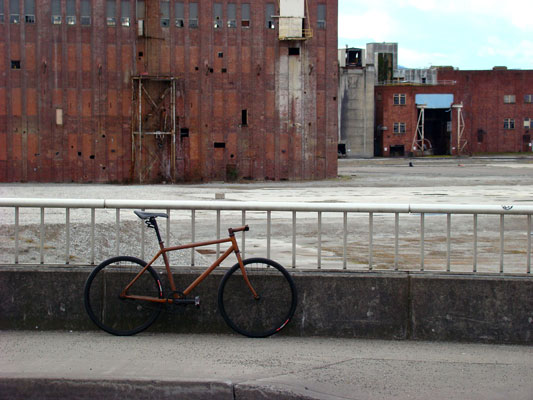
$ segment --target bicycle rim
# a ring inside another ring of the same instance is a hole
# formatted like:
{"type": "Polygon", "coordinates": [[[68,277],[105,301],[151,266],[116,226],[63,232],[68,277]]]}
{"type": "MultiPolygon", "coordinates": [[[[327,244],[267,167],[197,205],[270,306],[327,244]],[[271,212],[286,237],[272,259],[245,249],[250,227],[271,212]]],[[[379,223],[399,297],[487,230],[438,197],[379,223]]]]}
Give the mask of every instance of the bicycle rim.
{"type": "Polygon", "coordinates": [[[245,259],[243,263],[248,277],[254,289],[260,297],[258,300],[254,298],[242,275],[239,264],[235,264],[224,276],[219,287],[218,302],[221,314],[228,325],[237,332],[249,337],[266,337],[278,332],[287,325],[294,313],[297,302],[297,295],[294,283],[290,275],[282,266],[271,260],[261,258],[245,259]]]}
{"type": "MultiPolygon", "coordinates": [[[[112,334],[121,336],[136,334],[146,329],[154,322],[161,312],[161,304],[153,302],[120,298],[121,292],[127,285],[146,264],[144,261],[131,257],[116,257],[105,261],[92,272],[85,285],[84,296],[85,307],[90,318],[98,327],[112,334]]],[[[127,294],[147,296],[158,298],[163,298],[162,287],[155,271],[150,267],[130,289],[127,294]]]]}

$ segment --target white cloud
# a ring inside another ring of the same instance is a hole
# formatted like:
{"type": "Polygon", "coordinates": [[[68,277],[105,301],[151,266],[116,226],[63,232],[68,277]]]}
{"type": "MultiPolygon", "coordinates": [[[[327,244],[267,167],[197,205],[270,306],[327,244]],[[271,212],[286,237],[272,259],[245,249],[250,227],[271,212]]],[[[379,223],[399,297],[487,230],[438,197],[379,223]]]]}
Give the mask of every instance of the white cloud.
{"type": "Polygon", "coordinates": [[[397,29],[397,25],[390,15],[379,10],[375,9],[376,10],[370,10],[359,15],[339,14],[339,29],[338,33],[339,37],[344,38],[358,39],[359,38],[370,38],[375,41],[383,41],[390,40],[394,35],[394,33],[397,29]]]}
{"type": "Polygon", "coordinates": [[[453,64],[452,60],[451,60],[449,55],[437,52],[423,52],[415,50],[408,48],[401,47],[399,51],[399,58],[398,63],[403,66],[410,68],[426,68],[431,66],[444,65],[449,65],[453,64]]]}

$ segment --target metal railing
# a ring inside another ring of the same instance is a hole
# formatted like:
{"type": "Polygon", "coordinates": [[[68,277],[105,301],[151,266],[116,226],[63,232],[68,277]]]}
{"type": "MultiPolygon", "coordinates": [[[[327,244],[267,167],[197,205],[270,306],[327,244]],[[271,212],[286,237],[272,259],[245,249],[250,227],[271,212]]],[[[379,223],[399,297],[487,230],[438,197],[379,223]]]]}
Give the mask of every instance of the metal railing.
{"type": "MultiPolygon", "coordinates": [[[[531,274],[532,206],[449,205],[443,204],[382,204],[273,202],[181,201],[30,199],[2,198],[0,202],[0,210],[4,239],[14,242],[0,264],[38,264],[42,265],[59,264],[93,265],[103,259],[96,257],[96,228],[101,224],[114,224],[114,238],[105,241],[105,245],[111,248],[106,257],[117,255],[121,252],[121,229],[126,220],[141,225],[140,240],[134,240],[135,249],[140,247],[141,259],[145,254],[145,226],[129,212],[124,219],[123,209],[165,210],[171,218],[161,223],[166,230],[166,242],[169,243],[175,224],[179,225],[181,241],[196,241],[200,224],[208,238],[220,238],[223,219],[225,227],[251,223],[255,228],[247,235],[242,235],[240,247],[243,253],[272,257],[272,242],[276,240],[276,247],[283,247],[284,251],[276,250],[275,259],[282,257],[285,265],[293,268],[340,269],[411,271],[480,272],[531,274]],[[48,211],[56,225],[62,226],[63,262],[51,262],[45,257],[51,240],[47,235],[47,210],[65,209],[64,216],[56,212],[48,211]],[[25,242],[21,236],[22,229],[31,225],[38,231],[38,260],[31,262],[22,260],[25,242]],[[82,243],[75,252],[85,245],[89,248],[84,259],[72,263],[73,226],[88,225],[88,231],[83,234],[82,243]],[[81,209],[89,210],[90,214],[82,216],[79,222],[71,221],[72,211],[81,209]],[[96,221],[97,210],[110,214],[96,221]],[[255,244],[251,250],[246,248],[248,241],[255,244]],[[21,210],[24,210],[24,221],[21,223],[21,210]],[[480,217],[490,218],[481,224],[480,217]],[[481,257],[486,265],[480,268],[481,257]],[[190,222],[189,228],[182,228],[190,222]]],[[[190,251],[190,265],[196,265],[197,252],[190,251]]]]}

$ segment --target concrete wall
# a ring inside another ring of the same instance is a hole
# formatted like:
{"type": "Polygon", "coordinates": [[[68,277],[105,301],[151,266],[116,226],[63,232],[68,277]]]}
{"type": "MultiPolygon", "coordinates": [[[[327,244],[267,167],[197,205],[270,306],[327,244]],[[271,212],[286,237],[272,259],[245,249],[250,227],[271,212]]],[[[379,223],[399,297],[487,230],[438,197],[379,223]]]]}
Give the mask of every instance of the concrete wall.
{"type": "Polygon", "coordinates": [[[346,157],[374,157],[374,87],[375,71],[373,65],[365,68],[340,68],[339,91],[339,143],[344,143],[346,146],[346,157]]]}
{"type": "MultiPolygon", "coordinates": [[[[533,279],[529,277],[512,277],[391,273],[327,272],[293,272],[298,291],[299,303],[294,319],[284,330],[284,334],[300,336],[322,336],[394,339],[442,340],[506,343],[533,343],[533,279]]],[[[96,329],[87,316],[83,304],[83,286],[91,269],[67,267],[48,268],[6,267],[0,270],[0,329],[61,330],[79,330],[96,329]]],[[[222,274],[215,272],[204,281],[193,294],[201,296],[201,308],[192,307],[180,308],[174,313],[164,313],[149,330],[154,331],[231,333],[217,310],[217,289],[222,274]]],[[[178,288],[193,280],[193,273],[176,274],[178,288]]]]}

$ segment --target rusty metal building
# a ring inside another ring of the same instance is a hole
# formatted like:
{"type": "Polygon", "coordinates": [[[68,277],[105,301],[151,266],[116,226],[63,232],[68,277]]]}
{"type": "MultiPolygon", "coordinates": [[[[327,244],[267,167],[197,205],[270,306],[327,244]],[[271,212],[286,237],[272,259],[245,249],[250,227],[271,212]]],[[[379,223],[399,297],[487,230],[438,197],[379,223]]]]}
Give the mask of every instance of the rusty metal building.
{"type": "Polygon", "coordinates": [[[337,81],[337,0],[204,0],[200,1],[126,0],[0,0],[0,181],[81,182],[170,182],[244,179],[257,180],[321,179],[337,176],[337,81]]]}

